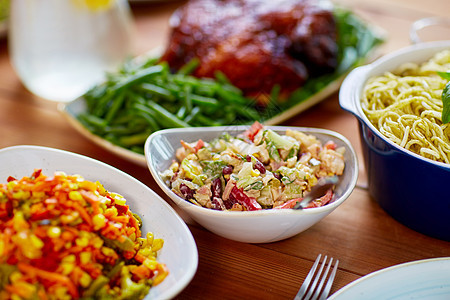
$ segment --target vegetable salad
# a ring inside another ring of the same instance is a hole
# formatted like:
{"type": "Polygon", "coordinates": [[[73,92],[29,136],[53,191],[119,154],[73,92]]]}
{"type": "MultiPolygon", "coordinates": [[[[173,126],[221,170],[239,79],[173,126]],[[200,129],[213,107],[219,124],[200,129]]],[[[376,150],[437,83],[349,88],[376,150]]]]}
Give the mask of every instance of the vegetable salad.
{"type": "Polygon", "coordinates": [[[35,170],[31,176],[19,180],[12,177],[8,178],[7,183],[0,184],[0,299],[69,299],[73,298],[94,299],[139,299],[144,297],[152,286],[159,284],[169,274],[166,266],[156,260],[157,253],[163,246],[163,240],[154,238],[152,232],[141,237],[141,219],[131,212],[123,196],[108,191],[98,182],[91,182],[78,175],[67,175],[62,172],[57,172],[51,177],[44,175],[41,170],[35,170]]]}
{"type": "MultiPolygon", "coordinates": [[[[283,136],[270,129],[265,129],[260,123],[256,122],[244,133],[234,137],[227,133],[208,143],[200,140],[191,144],[181,140],[182,147],[177,150],[176,155],[177,160],[173,162],[169,169],[160,174],[172,191],[184,199],[197,205],[216,210],[248,211],[264,209],[270,209],[291,208],[306,195],[321,177],[342,175],[345,167],[343,154],[345,149],[336,145],[332,140],[322,144],[316,137],[294,130],[287,130],[283,136]]],[[[330,202],[333,196],[333,191],[329,190],[324,196],[313,201],[307,208],[322,206],[330,202]]]]}

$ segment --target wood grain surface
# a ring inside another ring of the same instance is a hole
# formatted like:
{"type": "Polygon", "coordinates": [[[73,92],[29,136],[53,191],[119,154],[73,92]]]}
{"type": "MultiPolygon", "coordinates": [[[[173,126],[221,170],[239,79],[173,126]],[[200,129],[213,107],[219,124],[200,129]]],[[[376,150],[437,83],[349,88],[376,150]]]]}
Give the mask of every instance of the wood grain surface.
{"type": "MultiPolygon", "coordinates": [[[[323,220],[308,230],[292,238],[280,242],[265,244],[249,244],[232,241],[213,234],[201,227],[178,209],[174,207],[188,224],[196,241],[199,253],[199,264],[197,272],[191,283],[178,295],[176,299],[292,299],[296,293],[318,254],[322,253],[340,259],[340,264],[332,292],[369,273],[401,263],[423,259],[450,256],[450,243],[425,236],[402,225],[385,213],[366,191],[367,178],[363,163],[356,119],[339,107],[338,96],[336,92],[317,105],[283,123],[282,125],[320,127],[336,131],[347,137],[353,145],[358,154],[360,173],[357,187],[346,202],[323,220]]],[[[147,169],[120,158],[97,146],[74,130],[56,109],[56,104],[36,97],[25,89],[10,64],[6,37],[0,43],[0,148],[26,144],[53,147],[85,155],[107,163],[124,171],[146,184],[172,205],[171,200],[161,192],[147,169]]],[[[387,35],[387,42],[379,48],[379,55],[410,45],[409,34],[410,25],[417,19],[432,16],[447,16],[450,10],[450,0],[335,0],[336,4],[349,8],[369,22],[383,29],[387,35]]],[[[137,41],[133,52],[138,55],[165,44],[169,33],[168,20],[175,9],[184,3],[183,1],[139,2],[131,5],[136,27],[137,41]]]]}

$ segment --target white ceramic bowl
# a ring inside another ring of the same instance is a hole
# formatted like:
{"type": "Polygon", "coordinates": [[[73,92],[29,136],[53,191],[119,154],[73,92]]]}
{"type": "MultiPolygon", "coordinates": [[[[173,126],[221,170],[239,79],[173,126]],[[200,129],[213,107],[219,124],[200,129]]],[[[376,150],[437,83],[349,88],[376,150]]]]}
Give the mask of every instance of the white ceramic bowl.
{"type": "Polygon", "coordinates": [[[356,183],[358,172],[357,160],[354,150],[348,140],[340,134],[328,130],[296,127],[265,126],[283,135],[288,128],[314,135],[323,142],[330,140],[336,142],[338,146],[346,147],[345,156],[346,168],[335,190],[335,201],[323,207],[301,210],[290,210],[292,209],[249,211],[242,212],[236,211],[218,211],[197,206],[176,195],[161,179],[160,174],[167,169],[175,158],[175,150],[180,147],[180,139],[192,143],[200,138],[204,141],[211,141],[225,131],[234,136],[248,128],[248,126],[226,126],[224,127],[188,128],[180,129],[167,129],[153,133],[147,140],[145,146],[145,154],[150,171],[160,187],[174,202],[200,224],[212,232],[226,238],[242,242],[255,243],[273,242],[291,237],[307,229],[317,223],[344,202],[352,191],[356,183]]]}
{"type": "Polygon", "coordinates": [[[161,284],[151,289],[146,299],[169,299],[174,297],[186,287],[193,277],[197,269],[198,263],[198,254],[196,245],[191,233],[183,221],[170,206],[154,192],[141,182],[121,171],[108,165],[93,159],[73,153],[55,149],[36,146],[14,146],[0,150],[0,181],[5,182],[10,175],[18,179],[26,176],[30,176],[35,169],[42,169],[44,174],[51,175],[56,171],[63,171],[68,174],[78,174],[89,180],[101,182],[108,190],[121,194],[126,198],[130,209],[141,217],[143,222],[142,233],[150,231],[154,233],[155,237],[164,239],[164,245],[158,256],[158,260],[166,264],[170,273],[161,284]]]}

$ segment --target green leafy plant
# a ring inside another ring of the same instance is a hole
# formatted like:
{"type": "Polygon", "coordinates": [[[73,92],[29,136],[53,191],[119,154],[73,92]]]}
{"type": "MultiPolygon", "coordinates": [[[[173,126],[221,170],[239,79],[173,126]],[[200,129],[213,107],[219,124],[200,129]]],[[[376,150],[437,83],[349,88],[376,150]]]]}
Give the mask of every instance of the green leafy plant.
{"type": "Polygon", "coordinates": [[[450,122],[450,72],[438,72],[439,75],[443,78],[447,80],[449,80],[443,90],[441,98],[442,98],[443,105],[443,109],[441,119],[444,124],[445,124],[450,122]]]}

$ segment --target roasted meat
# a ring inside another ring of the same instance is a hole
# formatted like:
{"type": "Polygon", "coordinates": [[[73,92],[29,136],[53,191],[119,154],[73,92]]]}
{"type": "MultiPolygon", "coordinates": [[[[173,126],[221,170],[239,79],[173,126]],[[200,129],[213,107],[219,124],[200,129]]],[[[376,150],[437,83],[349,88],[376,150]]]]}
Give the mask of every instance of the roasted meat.
{"type": "Polygon", "coordinates": [[[308,78],[332,71],[337,65],[336,25],[330,2],[311,0],[191,0],[175,12],[170,21],[172,30],[168,45],[161,59],[168,62],[170,67],[176,70],[196,56],[200,59],[200,64],[193,74],[200,77],[213,77],[217,70],[222,71],[232,83],[244,91],[246,95],[256,96],[270,92],[274,84],[279,84],[283,92],[290,92],[303,85],[308,78]]]}

